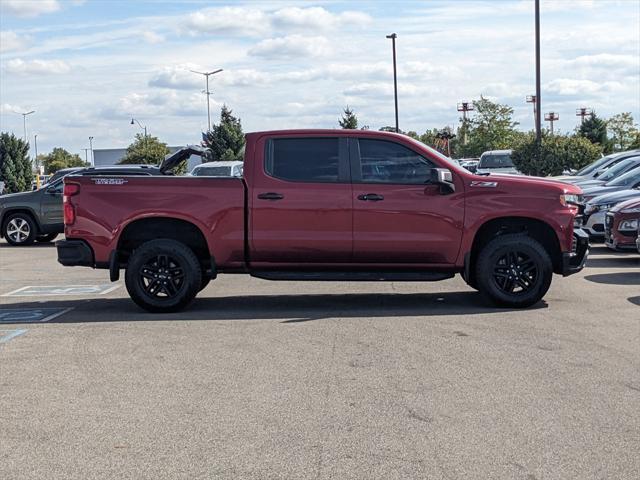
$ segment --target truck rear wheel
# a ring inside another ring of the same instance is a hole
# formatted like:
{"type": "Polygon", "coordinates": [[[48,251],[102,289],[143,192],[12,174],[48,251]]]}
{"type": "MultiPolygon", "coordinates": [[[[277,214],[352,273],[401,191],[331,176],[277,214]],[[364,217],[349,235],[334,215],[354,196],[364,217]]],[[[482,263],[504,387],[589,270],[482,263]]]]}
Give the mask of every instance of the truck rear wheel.
{"type": "Polygon", "coordinates": [[[541,300],[549,289],[553,272],[552,262],[544,247],[536,240],[526,235],[520,234],[509,234],[499,236],[488,242],[480,252],[476,264],[476,279],[480,293],[493,304],[501,306],[521,308],[530,306],[541,300]]]}
{"type": "Polygon", "coordinates": [[[201,269],[197,258],[190,248],[178,241],[167,239],[150,240],[134,250],[129,260],[125,276],[126,289],[135,303],[147,311],[155,313],[170,312],[175,312],[184,308],[194,299],[200,288],[201,280],[201,269]]]}

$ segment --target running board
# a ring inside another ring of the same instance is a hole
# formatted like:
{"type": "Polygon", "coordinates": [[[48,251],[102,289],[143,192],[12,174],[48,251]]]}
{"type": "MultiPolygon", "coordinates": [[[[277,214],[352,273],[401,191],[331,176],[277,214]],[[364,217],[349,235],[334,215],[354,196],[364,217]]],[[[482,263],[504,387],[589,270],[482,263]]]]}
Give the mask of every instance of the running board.
{"type": "Polygon", "coordinates": [[[314,271],[254,271],[249,274],[257,278],[269,280],[304,281],[439,281],[455,277],[455,272],[432,272],[426,271],[421,272],[411,271],[369,272],[365,271],[355,272],[327,271],[316,272],[314,271]]]}

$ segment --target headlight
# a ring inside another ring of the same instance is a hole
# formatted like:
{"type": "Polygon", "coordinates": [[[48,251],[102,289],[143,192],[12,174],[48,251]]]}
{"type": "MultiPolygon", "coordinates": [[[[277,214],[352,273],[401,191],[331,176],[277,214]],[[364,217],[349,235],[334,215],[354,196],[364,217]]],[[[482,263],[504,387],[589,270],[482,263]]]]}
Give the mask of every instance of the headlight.
{"type": "Polygon", "coordinates": [[[580,202],[580,196],[575,194],[563,194],[561,195],[560,196],[560,201],[563,206],[574,205],[578,205],[580,202]]]}
{"type": "Polygon", "coordinates": [[[599,205],[599,210],[602,211],[607,211],[614,206],[616,205],[614,204],[601,204],[603,205],[599,205]]]}
{"type": "MultiPolygon", "coordinates": [[[[623,213],[640,213],[640,206],[638,206],[636,207],[626,208],[621,210],[620,212],[623,213]]],[[[1,204],[0,207],[1,209],[1,204]]]]}
{"type": "Polygon", "coordinates": [[[628,220],[622,221],[618,227],[619,232],[620,231],[636,231],[638,228],[638,222],[637,218],[632,220],[628,220]]]}

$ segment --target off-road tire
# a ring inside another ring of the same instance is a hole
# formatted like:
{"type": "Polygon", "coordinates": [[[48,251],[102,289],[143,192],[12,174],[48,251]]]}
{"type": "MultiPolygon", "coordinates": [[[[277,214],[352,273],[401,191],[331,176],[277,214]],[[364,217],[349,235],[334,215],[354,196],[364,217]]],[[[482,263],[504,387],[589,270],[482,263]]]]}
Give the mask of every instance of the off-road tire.
{"type": "Polygon", "coordinates": [[[134,302],[144,309],[152,313],[175,312],[182,310],[194,299],[200,288],[202,275],[199,261],[193,251],[181,242],[168,239],[157,239],[146,242],[134,250],[130,258],[126,269],[125,282],[128,293],[134,302]]]}
{"type": "Polygon", "coordinates": [[[536,240],[524,234],[506,234],[497,237],[488,242],[479,253],[476,263],[476,280],[478,289],[485,300],[494,305],[505,307],[522,308],[532,306],[541,300],[549,289],[553,273],[553,267],[551,259],[544,247],[536,240]]]}

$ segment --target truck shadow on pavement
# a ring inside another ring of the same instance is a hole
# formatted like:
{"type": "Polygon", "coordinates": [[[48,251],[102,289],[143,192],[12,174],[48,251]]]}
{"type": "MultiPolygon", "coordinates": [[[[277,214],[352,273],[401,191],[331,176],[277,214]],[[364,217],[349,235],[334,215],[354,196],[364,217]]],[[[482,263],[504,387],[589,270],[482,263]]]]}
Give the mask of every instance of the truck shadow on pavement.
{"type": "MultiPolygon", "coordinates": [[[[368,294],[257,295],[197,298],[186,310],[177,313],[153,314],[143,311],[127,298],[96,298],[89,300],[60,300],[45,302],[25,302],[8,305],[10,309],[49,308],[75,308],[71,311],[46,323],[83,323],[186,320],[279,320],[283,323],[293,323],[335,318],[417,317],[501,313],[514,312],[518,309],[497,308],[485,306],[477,292],[445,292],[443,293],[393,294],[382,293],[368,294]]],[[[529,309],[540,309],[547,308],[546,302],[542,301],[529,309]]]]}

